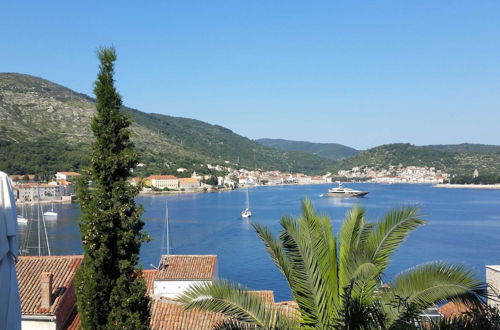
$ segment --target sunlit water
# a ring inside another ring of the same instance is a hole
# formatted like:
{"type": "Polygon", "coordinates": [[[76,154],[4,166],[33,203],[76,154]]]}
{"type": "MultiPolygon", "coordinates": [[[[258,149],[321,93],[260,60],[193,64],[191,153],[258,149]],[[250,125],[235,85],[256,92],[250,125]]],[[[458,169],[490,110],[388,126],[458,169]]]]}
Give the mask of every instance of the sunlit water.
{"type": "MultiPolygon", "coordinates": [[[[229,192],[143,197],[137,199],[145,208],[144,218],[146,230],[154,239],[142,246],[141,259],[144,268],[150,268],[158,263],[162,243],[165,208],[165,201],[168,201],[172,245],[174,254],[218,254],[219,276],[244,284],[253,289],[274,289],[277,300],[289,299],[289,291],[285,281],[268,256],[263,245],[249,223],[254,222],[267,226],[275,233],[279,231],[279,220],[282,215],[297,216],[300,212],[300,200],[305,197],[311,199],[319,212],[329,215],[332,219],[335,231],[339,229],[344,215],[348,209],[357,204],[365,206],[370,219],[375,220],[393,206],[418,205],[428,223],[415,231],[396,254],[386,276],[389,279],[400,271],[417,264],[435,260],[443,260],[462,263],[472,268],[480,278],[484,278],[484,264],[500,264],[500,190],[480,190],[440,189],[425,185],[397,185],[353,184],[348,187],[371,191],[367,198],[353,199],[337,199],[320,197],[331,185],[259,187],[250,189],[250,199],[253,216],[249,221],[241,219],[240,214],[245,204],[245,190],[238,190],[229,192]]],[[[57,221],[47,222],[47,230],[53,255],[81,254],[82,250],[77,223],[79,209],[77,204],[54,205],[59,216],[57,221]]],[[[35,223],[31,228],[29,246],[36,246],[38,232],[35,223]]],[[[25,242],[28,226],[20,226],[21,241],[25,242]]],[[[37,248],[29,248],[29,254],[38,254],[37,248]]],[[[33,214],[33,207],[28,209],[28,213],[33,214]]]]}

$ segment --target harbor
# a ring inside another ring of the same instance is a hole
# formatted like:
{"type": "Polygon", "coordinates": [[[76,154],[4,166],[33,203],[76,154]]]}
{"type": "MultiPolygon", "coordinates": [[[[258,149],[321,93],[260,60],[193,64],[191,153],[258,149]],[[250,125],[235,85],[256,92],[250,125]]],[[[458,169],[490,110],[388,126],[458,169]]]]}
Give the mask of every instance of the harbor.
{"type": "MultiPolygon", "coordinates": [[[[370,191],[364,198],[321,198],[322,194],[334,185],[330,184],[304,185],[261,186],[248,190],[251,203],[252,217],[248,219],[241,219],[241,211],[246,207],[246,189],[206,194],[189,194],[140,196],[135,200],[144,206],[143,218],[146,224],[145,228],[153,240],[144,244],[141,253],[141,262],[146,269],[157,263],[160,254],[165,215],[165,202],[168,201],[171,245],[173,254],[216,254],[219,258],[219,275],[254,289],[274,289],[277,301],[290,299],[287,285],[281,274],[277,271],[252,227],[251,222],[267,226],[274,232],[278,232],[281,215],[299,216],[301,199],[307,197],[313,202],[319,213],[331,216],[334,232],[339,229],[345,214],[352,206],[359,205],[367,208],[369,219],[374,221],[391,207],[415,205],[421,208],[421,212],[428,223],[413,234],[403,246],[391,265],[386,276],[390,278],[401,270],[417,264],[433,260],[444,260],[464,263],[472,268],[480,278],[484,278],[484,264],[495,264],[500,244],[497,238],[500,231],[500,190],[487,190],[436,189],[431,185],[397,184],[388,185],[365,183],[354,183],[347,186],[354,189],[370,191]]],[[[45,223],[53,255],[82,254],[81,243],[77,223],[80,212],[77,203],[69,204],[55,204],[54,209],[59,215],[57,220],[45,223]]],[[[21,241],[26,233],[27,227],[20,227],[21,241]]]]}

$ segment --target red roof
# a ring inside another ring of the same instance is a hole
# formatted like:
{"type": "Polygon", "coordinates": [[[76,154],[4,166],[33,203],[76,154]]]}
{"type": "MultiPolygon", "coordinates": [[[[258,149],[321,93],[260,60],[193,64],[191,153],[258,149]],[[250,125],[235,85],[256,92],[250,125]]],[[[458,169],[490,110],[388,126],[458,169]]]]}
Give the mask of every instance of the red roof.
{"type": "Polygon", "coordinates": [[[155,299],[152,301],[151,312],[151,318],[150,325],[152,329],[179,330],[206,330],[213,329],[215,325],[226,318],[225,316],[219,313],[208,312],[197,309],[189,310],[185,310],[181,304],[174,301],[163,299],[155,299]]]}
{"type": "Polygon", "coordinates": [[[71,172],[71,171],[69,172],[57,172],[57,174],[61,174],[69,176],[79,176],[80,174],[76,172],[71,172]]]}
{"type": "Polygon", "coordinates": [[[217,255],[162,255],[160,262],[159,270],[154,280],[211,280],[216,276],[217,268],[217,255]]]}
{"type": "Polygon", "coordinates": [[[148,295],[152,295],[153,293],[153,285],[154,279],[158,271],[155,269],[150,269],[148,270],[143,270],[143,276],[145,280],[146,284],[147,292],[148,295]]]}
{"type": "Polygon", "coordinates": [[[172,179],[176,179],[178,178],[172,175],[151,175],[153,176],[149,176],[148,179],[153,180],[161,180],[172,179]]]}
{"type": "Polygon", "coordinates": [[[458,302],[456,303],[451,301],[447,303],[438,308],[440,313],[444,316],[450,318],[452,318],[462,316],[463,313],[470,311],[470,308],[462,302],[458,302]]]}
{"type": "Polygon", "coordinates": [[[31,256],[29,257],[21,256],[16,266],[21,304],[21,310],[22,314],[44,315],[55,315],[59,318],[65,320],[68,316],[74,306],[75,301],[73,283],[76,270],[83,260],[83,256],[77,255],[75,256],[31,256]],[[52,296],[54,297],[52,305],[48,308],[42,308],[40,300],[40,277],[42,272],[51,272],[53,275],[52,296]],[[67,310],[68,305],[72,306],[70,310],[67,310]],[[62,313],[66,313],[66,315],[58,315],[62,313]]]}

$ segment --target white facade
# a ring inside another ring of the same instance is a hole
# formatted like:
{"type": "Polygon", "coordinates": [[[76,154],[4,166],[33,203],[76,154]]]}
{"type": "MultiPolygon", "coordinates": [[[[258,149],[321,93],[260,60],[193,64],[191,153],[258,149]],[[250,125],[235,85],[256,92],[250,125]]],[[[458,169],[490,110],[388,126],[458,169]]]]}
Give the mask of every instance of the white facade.
{"type": "Polygon", "coordinates": [[[486,265],[486,281],[488,286],[487,291],[488,289],[488,296],[493,297],[492,299],[488,298],[488,305],[496,308],[500,308],[500,265],[486,265]]]}
{"type": "Polygon", "coordinates": [[[56,330],[57,326],[55,321],[55,317],[42,317],[46,319],[44,320],[28,320],[22,319],[21,324],[21,329],[24,330],[56,330]]]}
{"type": "Polygon", "coordinates": [[[57,172],[55,176],[56,176],[56,180],[58,181],[62,180],[71,181],[71,179],[75,177],[80,175],[79,173],[73,172],[57,172]]]}
{"type": "Polygon", "coordinates": [[[64,189],[61,189],[61,186],[57,185],[52,185],[42,184],[40,185],[28,184],[26,185],[20,185],[15,187],[16,192],[16,200],[21,201],[33,202],[38,200],[38,194],[40,199],[41,200],[53,200],[60,199],[63,195],[64,189]]]}
{"type": "Polygon", "coordinates": [[[179,180],[176,178],[152,178],[151,181],[151,185],[156,188],[161,189],[167,188],[170,189],[178,189],[179,187],[179,180]]]}
{"type": "Polygon", "coordinates": [[[193,284],[211,283],[213,281],[205,281],[183,280],[154,280],[153,289],[153,294],[163,297],[174,299],[176,299],[186,290],[193,284]]]}

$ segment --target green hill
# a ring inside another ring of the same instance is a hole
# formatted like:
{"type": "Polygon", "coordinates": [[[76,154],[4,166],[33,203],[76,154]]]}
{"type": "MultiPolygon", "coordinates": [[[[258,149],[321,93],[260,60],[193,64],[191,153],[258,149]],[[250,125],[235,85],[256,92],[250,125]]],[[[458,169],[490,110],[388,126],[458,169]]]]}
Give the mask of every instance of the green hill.
{"type": "Polygon", "coordinates": [[[422,166],[433,167],[442,170],[451,174],[472,176],[473,171],[477,168],[481,175],[492,174],[498,175],[500,172],[500,153],[441,151],[426,147],[419,147],[409,144],[397,143],[399,144],[389,144],[380,146],[363,151],[352,157],[343,160],[333,165],[329,170],[335,173],[339,170],[343,169],[347,170],[357,166],[362,167],[370,167],[378,169],[386,169],[391,165],[396,166],[400,164],[404,166],[422,166]]]}
{"type": "Polygon", "coordinates": [[[477,144],[463,143],[462,144],[434,145],[430,145],[422,146],[425,148],[442,151],[463,152],[474,152],[481,153],[500,152],[500,146],[496,145],[477,144]]]}
{"type": "Polygon", "coordinates": [[[281,139],[273,139],[263,138],[256,140],[257,142],[267,146],[283,150],[304,152],[336,161],[350,157],[358,153],[359,151],[353,148],[339,144],[333,143],[316,143],[301,141],[296,141],[281,139]]]}
{"type": "MultiPolygon", "coordinates": [[[[46,80],[28,75],[12,73],[0,73],[0,169],[9,173],[28,173],[47,174],[51,172],[63,170],[76,170],[85,162],[89,143],[92,139],[89,125],[96,107],[92,98],[46,80]]],[[[123,111],[131,116],[133,123],[131,127],[133,139],[142,155],[142,161],[148,165],[146,172],[166,172],[180,166],[191,167],[195,164],[206,163],[252,168],[272,169],[312,173],[322,171],[332,163],[327,159],[305,153],[279,150],[264,146],[218,125],[212,125],[198,120],[155,114],[150,114],[124,107],[123,111]]]]}

